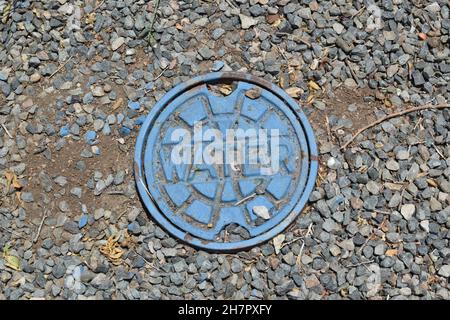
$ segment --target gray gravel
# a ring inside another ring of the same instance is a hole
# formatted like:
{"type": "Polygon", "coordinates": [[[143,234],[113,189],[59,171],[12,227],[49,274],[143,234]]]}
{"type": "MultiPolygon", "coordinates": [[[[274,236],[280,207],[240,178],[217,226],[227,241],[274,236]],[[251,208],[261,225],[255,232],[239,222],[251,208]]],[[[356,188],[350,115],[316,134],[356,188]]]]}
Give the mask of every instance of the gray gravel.
{"type": "MultiPolygon", "coordinates": [[[[333,138],[324,129],[316,128],[320,152],[321,176],[310,198],[309,207],[285,233],[285,244],[277,255],[272,241],[238,254],[215,254],[196,250],[168,236],[144,213],[135,189],[131,161],[136,134],[151,106],[171,87],[198,74],[214,70],[251,72],[285,88],[299,88],[297,98],[305,106],[307,97],[318,93],[310,87],[313,80],[331,100],[343,86],[355,91],[369,89],[377,92],[366,100],[379,102],[370,113],[375,119],[410,105],[445,103],[450,97],[450,22],[448,1],[375,1],[375,6],[361,1],[336,1],[236,0],[215,2],[162,0],[149,42],[149,29],[154,7],[146,1],[83,1],[35,1],[17,1],[0,30],[0,144],[0,248],[10,245],[7,254],[19,258],[19,270],[12,269],[3,255],[0,261],[0,299],[225,299],[449,299],[450,253],[450,110],[425,111],[390,120],[363,133],[345,150],[339,149],[355,130],[350,120],[329,115],[333,138]],[[117,236],[123,254],[118,262],[110,260],[100,251],[110,236],[117,236]],[[12,171],[20,183],[20,190],[8,184],[6,173],[12,171]]],[[[304,108],[307,115],[332,111],[333,106],[318,99],[304,108]]],[[[359,112],[360,106],[349,103],[344,110],[359,112]]],[[[0,0],[0,13],[7,1],[0,0]]]]}

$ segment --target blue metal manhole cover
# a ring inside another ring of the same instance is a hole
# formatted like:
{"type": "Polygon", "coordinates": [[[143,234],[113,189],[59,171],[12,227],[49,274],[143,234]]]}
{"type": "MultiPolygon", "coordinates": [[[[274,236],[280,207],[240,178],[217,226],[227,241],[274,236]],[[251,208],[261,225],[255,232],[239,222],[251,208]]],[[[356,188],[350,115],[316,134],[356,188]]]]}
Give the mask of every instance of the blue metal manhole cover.
{"type": "Polygon", "coordinates": [[[230,251],[250,247],[270,239],[285,229],[301,212],[314,186],[318,167],[316,143],[312,129],[297,103],[278,87],[264,80],[248,75],[232,72],[222,73],[218,72],[194,78],[173,88],[153,107],[142,126],[136,143],[134,172],[139,193],[148,211],[158,223],[174,236],[196,247],[213,250],[230,251]]]}

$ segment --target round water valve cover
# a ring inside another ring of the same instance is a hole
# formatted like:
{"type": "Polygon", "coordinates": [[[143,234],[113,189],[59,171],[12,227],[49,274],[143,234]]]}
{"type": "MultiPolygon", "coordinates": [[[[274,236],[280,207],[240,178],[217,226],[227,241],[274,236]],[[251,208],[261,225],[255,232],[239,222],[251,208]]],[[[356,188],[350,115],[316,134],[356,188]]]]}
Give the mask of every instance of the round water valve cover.
{"type": "Polygon", "coordinates": [[[219,72],[200,76],[178,85],[161,98],[151,110],[140,130],[136,145],[134,171],[139,194],[150,215],[170,234],[196,247],[220,251],[232,251],[251,247],[268,240],[280,233],[298,216],[305,205],[314,186],[318,169],[317,148],[313,132],[299,105],[280,88],[262,79],[250,75],[231,72],[219,72]]]}

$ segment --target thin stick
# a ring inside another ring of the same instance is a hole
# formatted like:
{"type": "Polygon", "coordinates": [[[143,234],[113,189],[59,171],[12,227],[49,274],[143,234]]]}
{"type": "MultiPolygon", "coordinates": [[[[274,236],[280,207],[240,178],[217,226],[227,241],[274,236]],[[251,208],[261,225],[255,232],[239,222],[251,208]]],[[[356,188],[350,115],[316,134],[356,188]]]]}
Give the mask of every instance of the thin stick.
{"type": "Polygon", "coordinates": [[[407,114],[413,112],[429,109],[440,109],[449,108],[450,104],[440,104],[438,105],[426,105],[412,108],[391,114],[379,119],[372,123],[360,129],[353,135],[351,139],[344,144],[341,148],[341,150],[344,149],[353,142],[356,137],[360,134],[366,130],[383,122],[390,119],[407,114]]]}
{"type": "Polygon", "coordinates": [[[367,211],[377,213],[384,214],[391,214],[391,212],[377,209],[372,209],[374,210],[369,210],[367,211]]]}
{"type": "Polygon", "coordinates": [[[128,208],[124,210],[116,219],[118,221],[124,214],[128,212],[128,208]]]}
{"type": "Polygon", "coordinates": [[[4,130],[10,139],[13,139],[12,135],[10,133],[4,124],[2,123],[1,125],[4,130]]]}
{"type": "Polygon", "coordinates": [[[154,81],[158,80],[169,67],[170,66],[166,66],[162,71],[153,81],[154,81]]]}
{"type": "Polygon", "coordinates": [[[439,155],[440,155],[442,159],[445,159],[445,156],[443,154],[434,143],[432,144],[435,149],[439,155]]]}
{"type": "Polygon", "coordinates": [[[347,60],[349,59],[345,59],[345,63],[349,69],[350,71],[352,76],[357,84],[359,84],[359,80],[356,75],[349,61],[347,60]]]}
{"type": "Polygon", "coordinates": [[[120,190],[115,190],[117,191],[110,191],[106,193],[109,195],[124,195],[124,191],[120,190]]]}
{"type": "Polygon", "coordinates": [[[368,264],[374,262],[374,260],[370,260],[368,261],[362,262],[355,264],[347,265],[346,268],[355,267],[368,264]]]}
{"type": "Polygon", "coordinates": [[[286,246],[296,242],[305,238],[303,236],[299,236],[301,237],[298,237],[288,242],[284,243],[281,247],[282,248],[286,246]]]}
{"type": "Polygon", "coordinates": [[[33,240],[34,243],[36,243],[39,238],[43,224],[45,220],[47,217],[47,212],[45,211],[42,217],[42,219],[38,228],[37,233],[34,239],[33,240]]]}
{"type": "Polygon", "coordinates": [[[308,227],[307,232],[305,235],[305,237],[307,237],[311,235],[313,231],[313,223],[312,221],[308,227]]]}
{"type": "Polygon", "coordinates": [[[330,141],[332,141],[332,135],[331,131],[330,124],[329,120],[328,115],[325,115],[326,119],[326,127],[327,131],[330,141]]]}
{"type": "Polygon", "coordinates": [[[365,8],[365,6],[364,6],[355,13],[351,16],[351,20],[352,19],[357,16],[361,14],[365,8]]]}
{"type": "Polygon", "coordinates": [[[256,196],[256,193],[254,193],[240,200],[233,205],[236,206],[237,206],[250,199],[256,196]]]}
{"type": "MultiPolygon", "coordinates": [[[[305,242],[306,241],[302,240],[302,244],[300,249],[299,254],[296,259],[299,264],[301,264],[301,260],[302,254],[305,246],[305,242]]],[[[305,238],[311,235],[313,231],[313,223],[311,222],[304,237],[302,238],[305,238]]]]}
{"type": "Polygon", "coordinates": [[[144,257],[135,250],[133,250],[134,253],[142,258],[150,268],[152,268],[162,272],[162,270],[150,262],[144,257]]]}
{"type": "Polygon", "coordinates": [[[103,4],[105,1],[106,0],[102,0],[93,10],[93,12],[94,12],[100,8],[103,4]]]}
{"type": "Polygon", "coordinates": [[[423,120],[422,116],[421,118],[420,116],[419,121],[418,120],[412,131],[416,131],[414,130],[420,125],[423,120]]]}
{"type": "Polygon", "coordinates": [[[280,48],[278,44],[275,45],[275,46],[281,55],[284,59],[285,61],[289,63],[289,61],[283,50],[280,48]]]}
{"type": "Polygon", "coordinates": [[[297,258],[297,260],[299,263],[300,265],[301,263],[301,261],[302,253],[304,249],[305,245],[305,241],[302,240],[302,245],[300,249],[299,254],[297,258]]]}
{"type": "Polygon", "coordinates": [[[226,1],[229,5],[235,9],[237,9],[237,8],[230,0],[226,0],[226,1]]]}
{"type": "Polygon", "coordinates": [[[306,40],[299,36],[284,32],[278,32],[276,33],[282,35],[286,35],[289,37],[287,38],[292,37],[292,40],[300,42],[306,45],[308,46],[306,47],[311,47],[311,43],[310,43],[306,40]]]}
{"type": "Polygon", "coordinates": [[[64,68],[67,63],[74,57],[72,56],[70,56],[58,69],[49,76],[49,80],[51,78],[63,68],[64,68]]]}
{"type": "Polygon", "coordinates": [[[361,247],[358,252],[361,253],[365,247],[371,239],[371,236],[369,236],[361,247]]]}

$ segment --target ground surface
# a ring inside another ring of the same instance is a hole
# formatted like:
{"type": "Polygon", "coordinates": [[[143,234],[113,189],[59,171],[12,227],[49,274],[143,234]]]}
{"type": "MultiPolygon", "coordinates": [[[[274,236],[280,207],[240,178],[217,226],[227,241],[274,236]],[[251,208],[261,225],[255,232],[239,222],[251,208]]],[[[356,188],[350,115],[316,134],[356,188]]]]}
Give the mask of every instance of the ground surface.
{"type": "Polygon", "coordinates": [[[220,298],[231,299],[449,299],[450,253],[450,110],[417,112],[387,121],[367,131],[345,150],[339,149],[357,129],[386,114],[415,105],[446,103],[450,95],[449,7],[447,2],[386,0],[373,3],[361,1],[289,1],[283,0],[161,1],[152,31],[148,32],[155,9],[152,1],[16,1],[12,7],[0,0],[3,21],[0,31],[0,248],[6,248],[0,260],[0,299],[58,298],[71,299],[211,299],[220,298]],[[236,254],[215,254],[196,250],[168,236],[144,213],[135,189],[132,171],[132,157],[140,116],[146,115],[154,103],[175,84],[211,70],[245,71],[264,78],[288,90],[299,101],[315,129],[320,151],[321,171],[307,208],[287,230],[281,250],[276,254],[273,241],[236,254]],[[85,133],[94,130],[93,146],[86,142],[85,133]],[[128,103],[139,102],[137,111],[128,103]]]}

